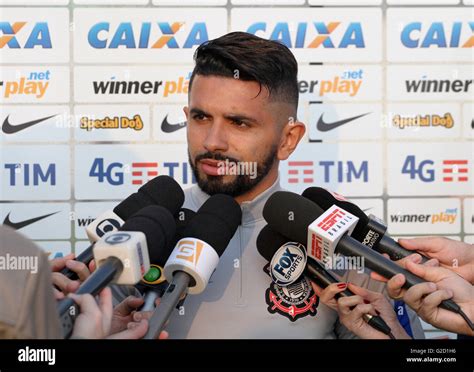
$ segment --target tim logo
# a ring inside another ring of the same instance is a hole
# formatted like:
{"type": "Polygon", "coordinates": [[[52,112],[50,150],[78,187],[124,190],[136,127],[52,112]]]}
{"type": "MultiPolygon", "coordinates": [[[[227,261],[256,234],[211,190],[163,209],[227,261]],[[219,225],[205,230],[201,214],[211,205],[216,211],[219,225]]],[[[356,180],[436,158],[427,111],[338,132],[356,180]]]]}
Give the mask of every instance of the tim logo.
{"type": "Polygon", "coordinates": [[[310,23],[304,22],[300,22],[296,24],[296,30],[294,36],[290,30],[290,25],[286,22],[279,22],[271,29],[267,28],[267,23],[263,22],[257,22],[248,27],[247,32],[263,37],[262,33],[269,36],[269,39],[281,42],[289,48],[320,48],[335,49],[358,48],[365,48],[365,43],[361,23],[359,22],[352,22],[346,25],[341,25],[341,22],[331,22],[327,23],[321,22],[314,22],[310,23]],[[314,35],[308,37],[309,34],[314,35]]]}
{"type": "Polygon", "coordinates": [[[318,224],[318,228],[319,227],[325,231],[327,231],[331,228],[341,220],[342,220],[345,215],[344,211],[339,209],[336,209],[333,211],[318,224]]]}
{"type": "Polygon", "coordinates": [[[148,22],[144,22],[139,25],[134,25],[130,22],[123,22],[115,27],[108,22],[100,22],[91,27],[88,34],[88,41],[90,46],[96,49],[116,49],[120,48],[131,49],[160,49],[166,47],[172,49],[189,49],[208,41],[208,34],[205,22],[197,22],[186,27],[184,22],[160,22],[154,23],[148,22]],[[180,45],[176,38],[179,33],[180,39],[185,41],[180,45]]]}
{"type": "Polygon", "coordinates": [[[3,36],[0,36],[0,49],[6,47],[13,49],[32,49],[36,47],[40,47],[46,49],[51,49],[52,47],[51,38],[47,22],[36,22],[29,34],[25,31],[21,32],[21,31],[27,23],[25,22],[15,22],[12,24],[8,22],[0,22],[0,32],[3,36]],[[23,36],[22,41],[24,40],[23,47],[17,38],[19,32],[23,36]]]}
{"type": "Polygon", "coordinates": [[[179,252],[176,256],[177,259],[182,259],[188,261],[196,266],[198,263],[203,247],[203,243],[199,241],[193,240],[181,240],[178,244],[178,252],[179,252]]]}
{"type": "Polygon", "coordinates": [[[288,164],[289,169],[288,170],[288,183],[294,184],[299,183],[307,183],[312,184],[314,181],[313,177],[314,171],[314,165],[313,161],[289,161],[288,164]]]}

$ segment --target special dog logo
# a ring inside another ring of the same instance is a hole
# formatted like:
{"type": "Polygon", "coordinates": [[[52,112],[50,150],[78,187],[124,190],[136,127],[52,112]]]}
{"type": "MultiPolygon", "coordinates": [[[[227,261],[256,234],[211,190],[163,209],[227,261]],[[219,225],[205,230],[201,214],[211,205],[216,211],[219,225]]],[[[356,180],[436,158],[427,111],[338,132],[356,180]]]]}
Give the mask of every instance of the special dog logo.
{"type": "MultiPolygon", "coordinates": [[[[319,304],[319,298],[315,293],[309,281],[306,277],[303,276],[292,284],[283,287],[271,282],[270,286],[265,293],[265,299],[268,306],[267,310],[272,314],[277,313],[286,317],[292,322],[309,315],[314,317],[317,313],[317,308],[319,304]]],[[[269,273],[269,263],[264,267],[264,272],[269,273]]]]}

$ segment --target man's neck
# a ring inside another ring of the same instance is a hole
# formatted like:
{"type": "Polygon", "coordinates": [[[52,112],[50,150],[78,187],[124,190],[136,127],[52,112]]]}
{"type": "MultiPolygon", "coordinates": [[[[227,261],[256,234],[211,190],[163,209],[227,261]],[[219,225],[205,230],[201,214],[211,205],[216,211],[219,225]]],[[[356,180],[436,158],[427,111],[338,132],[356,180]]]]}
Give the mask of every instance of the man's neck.
{"type": "Polygon", "coordinates": [[[274,184],[278,177],[278,166],[272,169],[255,187],[246,193],[235,197],[235,199],[240,205],[244,202],[251,201],[255,199],[259,195],[268,189],[274,184]]]}

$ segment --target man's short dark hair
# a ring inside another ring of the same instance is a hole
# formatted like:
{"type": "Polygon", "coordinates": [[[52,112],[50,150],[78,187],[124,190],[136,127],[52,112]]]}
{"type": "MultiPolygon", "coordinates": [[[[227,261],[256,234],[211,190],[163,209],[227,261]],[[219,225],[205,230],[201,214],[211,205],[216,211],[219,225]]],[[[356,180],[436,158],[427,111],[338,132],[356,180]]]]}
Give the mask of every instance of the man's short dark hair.
{"type": "Polygon", "coordinates": [[[195,65],[190,81],[189,90],[196,75],[209,76],[219,76],[240,79],[246,81],[254,81],[260,84],[260,94],[262,86],[268,89],[271,101],[279,101],[292,104],[295,116],[298,104],[298,83],[297,79],[298,67],[295,57],[287,47],[277,41],[267,40],[245,32],[232,32],[213,40],[204,43],[198,47],[194,55],[195,65]]]}

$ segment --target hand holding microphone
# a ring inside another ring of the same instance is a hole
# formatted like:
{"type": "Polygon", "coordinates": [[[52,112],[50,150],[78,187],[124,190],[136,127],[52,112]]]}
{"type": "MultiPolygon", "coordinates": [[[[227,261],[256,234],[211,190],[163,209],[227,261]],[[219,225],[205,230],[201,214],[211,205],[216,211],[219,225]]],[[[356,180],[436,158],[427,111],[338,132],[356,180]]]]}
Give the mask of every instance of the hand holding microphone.
{"type": "Polygon", "coordinates": [[[421,265],[411,262],[407,262],[406,265],[407,270],[425,280],[426,282],[415,285],[407,289],[404,286],[406,280],[404,274],[398,274],[390,279],[387,283],[387,288],[389,295],[393,298],[398,299],[402,298],[423,320],[437,327],[456,333],[462,333],[468,335],[474,335],[474,331],[466,323],[472,323],[474,319],[474,287],[460,276],[454,272],[448,269],[427,264],[421,265]],[[463,317],[465,321],[455,314],[444,309],[440,304],[444,301],[449,299],[453,300],[463,308],[464,312],[463,317]]]}
{"type": "MultiPolygon", "coordinates": [[[[318,205],[303,197],[293,193],[280,191],[273,194],[268,200],[262,214],[270,226],[292,240],[307,245],[309,255],[324,264],[326,260],[337,254],[342,254],[349,257],[363,257],[366,266],[384,276],[390,278],[399,273],[403,273],[406,279],[404,286],[407,288],[416,284],[424,283],[424,280],[408,271],[402,269],[396,264],[375,251],[365,246],[347,234],[352,232],[359,219],[338,206],[334,206],[324,212],[318,205]]],[[[444,299],[439,306],[462,316],[468,324],[470,328],[474,330],[474,325],[465,315],[459,305],[449,299],[444,299]]]]}
{"type": "MultiPolygon", "coordinates": [[[[86,232],[92,244],[83,252],[74,259],[87,265],[93,260],[93,249],[94,243],[100,239],[104,234],[119,230],[126,220],[146,206],[154,205],[158,205],[167,209],[173,216],[177,214],[184,201],[184,194],[179,184],[171,177],[165,175],[156,177],[141,187],[137,192],[132,194],[120,203],[111,211],[106,211],[87,226],[86,232]]],[[[78,280],[77,270],[72,270],[66,266],[60,273],[72,280],[78,280]]],[[[61,282],[65,282],[64,279],[57,279],[61,282]]]]}
{"type": "Polygon", "coordinates": [[[86,280],[95,269],[95,263],[93,260],[87,265],[80,261],[75,260],[75,254],[70,254],[63,257],[53,259],[49,261],[51,268],[52,274],[53,290],[56,301],[62,299],[69,293],[74,293],[79,287],[82,282],[86,280]],[[71,274],[69,276],[62,274],[66,270],[75,274],[78,280],[70,279],[75,276],[71,274]]]}
{"type": "Polygon", "coordinates": [[[473,245],[443,237],[419,237],[421,238],[405,239],[399,239],[399,243],[405,248],[411,251],[417,251],[432,259],[437,259],[441,266],[458,274],[473,285],[474,283],[474,247],[473,245]]]}
{"type": "MultiPolygon", "coordinates": [[[[322,302],[336,311],[338,311],[338,299],[354,297],[354,293],[348,290],[345,282],[344,287],[336,290],[338,286],[338,279],[317,262],[305,254],[306,248],[301,244],[294,242],[290,242],[288,238],[275,231],[268,224],[260,231],[256,242],[258,251],[266,260],[270,261],[270,275],[275,283],[282,285],[288,285],[296,281],[304,273],[311,281],[313,288],[320,298],[322,302]]],[[[380,338],[384,335],[391,338],[395,338],[391,328],[383,319],[372,311],[357,313],[360,319],[364,321],[372,331],[368,333],[375,338],[380,338]]],[[[393,325],[397,335],[405,336],[399,330],[400,325],[397,323],[393,325]]],[[[365,334],[367,334],[366,327],[361,327],[365,334]]],[[[357,335],[363,337],[360,331],[357,335]]]]}
{"type": "MultiPolygon", "coordinates": [[[[129,285],[133,285],[139,282],[150,266],[150,260],[154,261],[161,255],[163,250],[168,250],[175,233],[176,225],[173,217],[169,211],[163,207],[157,206],[147,206],[137,213],[124,224],[122,231],[107,233],[94,247],[94,255],[98,268],[77,290],[76,294],[90,294],[95,295],[110,283],[129,285]]],[[[77,306],[70,297],[58,303],[58,309],[63,325],[64,334],[67,338],[72,331],[73,325],[78,312],[77,306]]]]}
{"type": "Polygon", "coordinates": [[[339,319],[344,326],[359,337],[365,339],[373,339],[388,338],[388,336],[381,333],[369,325],[365,320],[366,313],[372,316],[379,316],[383,318],[389,326],[394,339],[412,339],[406,332],[400,324],[394,311],[390,303],[383,294],[370,291],[352,284],[348,284],[348,289],[354,293],[354,296],[348,297],[340,297],[337,301],[339,319]]]}

